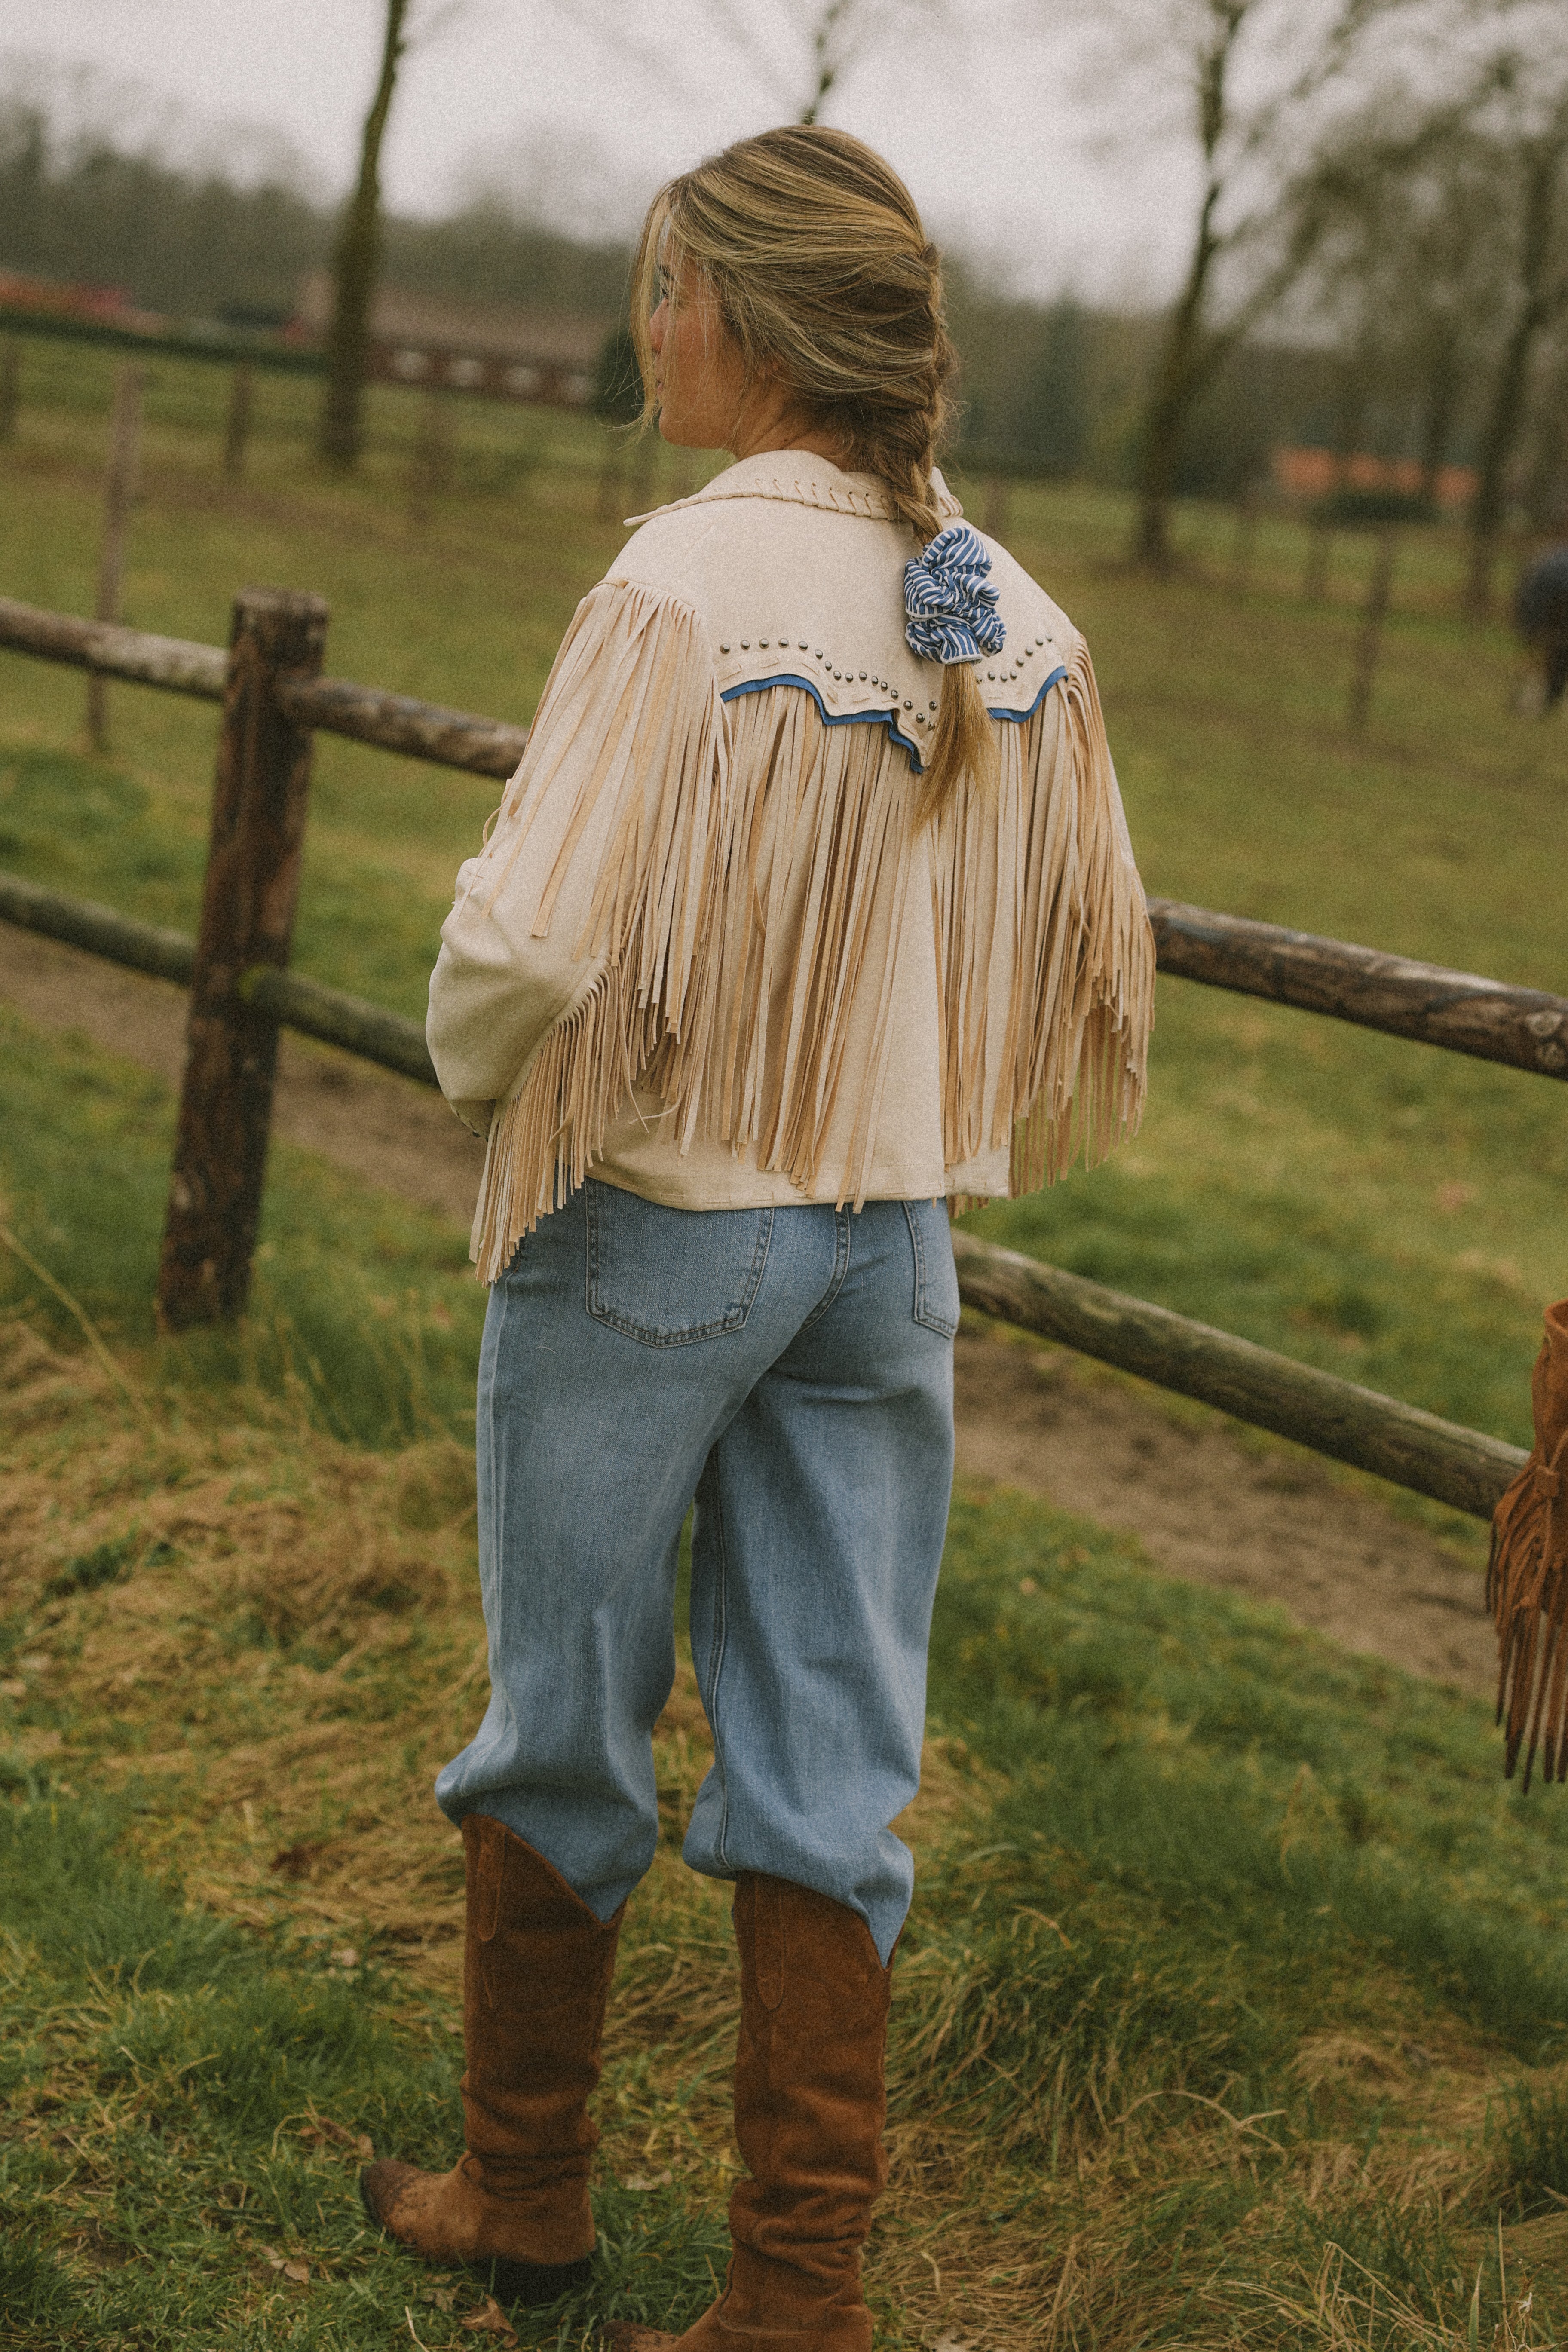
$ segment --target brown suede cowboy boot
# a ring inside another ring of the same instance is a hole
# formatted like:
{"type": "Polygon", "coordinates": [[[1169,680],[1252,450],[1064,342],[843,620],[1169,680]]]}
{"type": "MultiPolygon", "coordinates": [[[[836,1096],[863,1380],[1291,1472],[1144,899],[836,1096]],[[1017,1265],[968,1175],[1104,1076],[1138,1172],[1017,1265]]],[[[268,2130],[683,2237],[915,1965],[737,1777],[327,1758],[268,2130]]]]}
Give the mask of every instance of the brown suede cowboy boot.
{"type": "Polygon", "coordinates": [[[388,2233],[432,2261],[494,2265],[495,2291],[503,2302],[542,2304],[585,2279],[596,2237],[586,2189],[591,2155],[598,2140],[585,2105],[598,2080],[603,2023],[624,1906],[606,1925],[599,1922],[546,1860],[497,1821],[473,1812],[462,1821],[468,1885],[463,2016],[467,2065],[463,2080],[467,2152],[452,2172],[438,2176],[391,2158],[374,2163],[361,2177],[362,2196],[371,2218],[388,2233]]]}
{"type": "Polygon", "coordinates": [[[742,1964],[742,2004],[734,2080],[735,2135],[752,2177],[736,2187],[731,2200],[732,2254],[724,2292],[715,2305],[680,2337],[622,2323],[605,2331],[618,2352],[869,2352],[873,2328],[860,2289],[860,2252],[886,2176],[884,2057],[890,1981],[863,1919],[830,1898],[775,1878],[747,1874],[738,1878],[733,1916],[742,1964]]]}

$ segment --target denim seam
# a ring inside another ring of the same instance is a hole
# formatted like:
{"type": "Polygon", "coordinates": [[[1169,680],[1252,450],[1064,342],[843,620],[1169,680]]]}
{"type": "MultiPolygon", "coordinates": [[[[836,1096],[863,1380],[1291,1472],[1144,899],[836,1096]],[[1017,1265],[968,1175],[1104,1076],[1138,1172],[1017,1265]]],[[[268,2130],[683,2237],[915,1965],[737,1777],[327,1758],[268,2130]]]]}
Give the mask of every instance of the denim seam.
{"type": "Polygon", "coordinates": [[[842,1209],[835,1211],[835,1264],[826,1290],[818,1304],[800,1325],[797,1337],[811,1329],[831,1307],[843,1286],[848,1272],[850,1250],[850,1229],[847,1214],[842,1209]]]}
{"type": "Polygon", "coordinates": [[[685,1345],[720,1336],[729,1336],[743,1328],[761,1286],[771,1243],[774,1212],[772,1206],[762,1207],[752,1264],[743,1281],[742,1298],[721,1318],[670,1332],[656,1331],[595,1303],[599,1265],[598,1223],[591,1199],[586,1211],[588,1239],[585,1307],[590,1318],[627,1337],[641,1345],[657,1349],[685,1345]]]}
{"type": "Polygon", "coordinates": [[[721,1791],[721,1815],[715,1843],[716,1859],[727,1866],[728,1782],[719,1717],[719,1686],[724,1657],[727,1631],[727,1549],[724,1538],[724,1515],[719,1479],[714,1475],[714,1509],[717,1562],[714,1583],[713,1653],[705,1697],[709,1724],[713,1741],[714,1763],[721,1791]]]}
{"type": "MultiPolygon", "coordinates": [[[[497,1628],[491,1632],[487,1622],[487,1653],[492,1656],[503,1644],[506,1615],[505,1596],[506,1580],[503,1571],[505,1482],[499,1472],[495,1385],[492,1381],[486,1403],[490,1433],[488,1448],[488,1475],[490,1526],[494,1554],[491,1564],[497,1628]]],[[[495,1360],[500,1357],[510,1297],[510,1287],[504,1279],[500,1286],[500,1323],[496,1336],[495,1360]]]]}

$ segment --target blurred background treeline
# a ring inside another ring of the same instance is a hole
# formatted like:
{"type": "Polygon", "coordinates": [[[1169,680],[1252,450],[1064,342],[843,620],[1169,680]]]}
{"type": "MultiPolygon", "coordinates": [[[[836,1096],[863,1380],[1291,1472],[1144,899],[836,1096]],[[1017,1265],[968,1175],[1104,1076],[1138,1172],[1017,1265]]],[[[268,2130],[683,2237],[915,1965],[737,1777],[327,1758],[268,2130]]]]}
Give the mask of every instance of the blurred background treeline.
{"type": "MultiPolygon", "coordinates": [[[[1515,520],[1540,533],[1568,521],[1568,301],[1537,303],[1522,371],[1513,366],[1531,190],[1518,156],[1475,127],[1394,135],[1384,121],[1360,147],[1343,138],[1295,193],[1298,221],[1310,213],[1313,263],[1252,331],[1236,337],[1185,408],[1173,488],[1181,495],[1239,499],[1262,487],[1336,497],[1346,511],[1392,501],[1412,518],[1473,495],[1475,467],[1496,414],[1500,368],[1520,375],[1507,463],[1515,520]],[[1400,461],[1399,489],[1367,489],[1367,460],[1400,461]],[[1331,471],[1291,469],[1277,452],[1326,452],[1331,471]]],[[[57,132],[44,105],[0,104],[0,271],[118,291],[140,311],[226,328],[282,329],[298,312],[306,280],[331,266],[338,209],[281,173],[247,185],[95,134],[57,132]]],[[[960,458],[973,471],[1126,488],[1133,482],[1167,324],[1163,315],[1092,309],[1068,291],[1045,302],[1009,292],[997,257],[959,251],[949,258],[949,309],[963,362],[960,458]]],[[[598,331],[600,408],[626,413],[625,312],[628,248],[563,234],[500,194],[479,194],[440,219],[388,215],[384,222],[383,283],[404,291],[567,318],[598,331]]],[[[1550,233],[1552,270],[1563,275],[1567,222],[1550,233]]]]}

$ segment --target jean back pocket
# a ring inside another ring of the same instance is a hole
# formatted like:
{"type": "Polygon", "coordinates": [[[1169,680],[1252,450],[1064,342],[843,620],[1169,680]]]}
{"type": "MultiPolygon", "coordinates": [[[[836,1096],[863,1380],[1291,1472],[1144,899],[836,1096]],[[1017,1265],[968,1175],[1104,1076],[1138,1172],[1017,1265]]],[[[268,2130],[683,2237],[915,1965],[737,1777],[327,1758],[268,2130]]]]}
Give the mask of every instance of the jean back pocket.
{"type": "Polygon", "coordinates": [[[960,1314],[960,1302],[949,1219],[943,1201],[907,1200],[902,1203],[909,1226],[914,1262],[913,1319],[948,1339],[957,1334],[960,1314]]]}
{"type": "Polygon", "coordinates": [[[687,1211],[655,1202],[620,1188],[592,1180],[586,1184],[586,1304],[591,1318],[647,1346],[680,1346],[742,1329],[760,1286],[771,1239],[773,1212],[767,1207],[724,1211],[687,1211]]]}

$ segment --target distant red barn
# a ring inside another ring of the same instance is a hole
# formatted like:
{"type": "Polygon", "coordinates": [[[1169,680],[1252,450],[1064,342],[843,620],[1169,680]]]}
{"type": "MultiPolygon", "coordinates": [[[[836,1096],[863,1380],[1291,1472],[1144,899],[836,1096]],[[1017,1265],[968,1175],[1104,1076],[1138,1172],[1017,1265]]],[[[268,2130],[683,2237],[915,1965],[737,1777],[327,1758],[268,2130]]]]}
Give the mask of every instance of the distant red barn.
{"type": "Polygon", "coordinates": [[[56,280],[25,272],[0,268],[0,309],[118,328],[153,334],[164,329],[163,317],[139,310],[121,288],[56,280]]]}
{"type": "MultiPolygon", "coordinates": [[[[1414,458],[1389,459],[1361,453],[1345,461],[1331,449],[1284,446],[1272,451],[1273,481],[1287,497],[1304,501],[1321,499],[1343,488],[1357,490],[1391,490],[1414,496],[1422,488],[1421,467],[1414,458]]],[[[1440,469],[1436,482],[1436,504],[1444,510],[1467,508],[1474,495],[1477,478],[1472,469],[1447,465],[1440,469]]]]}

